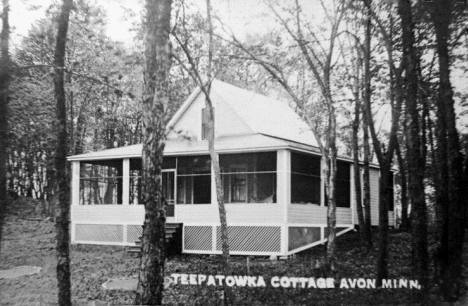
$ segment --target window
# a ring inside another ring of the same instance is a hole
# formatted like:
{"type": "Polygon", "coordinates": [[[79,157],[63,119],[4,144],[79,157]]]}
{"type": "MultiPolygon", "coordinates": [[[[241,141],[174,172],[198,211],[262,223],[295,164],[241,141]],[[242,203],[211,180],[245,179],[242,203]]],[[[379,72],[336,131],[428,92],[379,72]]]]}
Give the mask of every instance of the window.
{"type": "Polygon", "coordinates": [[[320,171],[320,167],[321,157],[319,156],[308,155],[300,153],[292,152],[291,155],[291,203],[298,204],[315,204],[320,205],[321,176],[320,171]]]}
{"type": "Polygon", "coordinates": [[[209,156],[192,156],[188,157],[177,157],[177,204],[211,204],[211,161],[209,156]]]}
{"type": "Polygon", "coordinates": [[[91,205],[114,204],[122,204],[122,170],[123,160],[100,160],[102,161],[91,162],[82,162],[80,168],[80,205],[91,205]]]}
{"type": "Polygon", "coordinates": [[[264,152],[262,153],[236,154],[224,154],[220,155],[220,166],[221,170],[225,203],[276,203],[276,152],[264,152]]]}

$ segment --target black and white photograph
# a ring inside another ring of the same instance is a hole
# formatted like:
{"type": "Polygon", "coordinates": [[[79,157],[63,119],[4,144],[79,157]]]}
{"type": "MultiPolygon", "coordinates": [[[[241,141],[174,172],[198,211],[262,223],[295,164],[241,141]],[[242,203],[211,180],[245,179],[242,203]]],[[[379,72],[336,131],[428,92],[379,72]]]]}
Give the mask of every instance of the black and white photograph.
{"type": "Polygon", "coordinates": [[[468,0],[0,0],[0,305],[55,305],[64,306],[133,305],[338,305],[421,305],[468,306],[468,0]]]}

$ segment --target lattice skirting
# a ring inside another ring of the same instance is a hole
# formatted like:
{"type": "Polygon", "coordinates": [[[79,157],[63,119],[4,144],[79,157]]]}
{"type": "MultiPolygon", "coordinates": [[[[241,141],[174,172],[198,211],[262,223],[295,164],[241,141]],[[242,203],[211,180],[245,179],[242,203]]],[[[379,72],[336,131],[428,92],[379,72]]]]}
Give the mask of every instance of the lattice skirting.
{"type": "MultiPolygon", "coordinates": [[[[268,253],[281,253],[281,226],[228,226],[228,232],[230,251],[235,252],[239,254],[244,253],[252,254],[259,253],[263,254],[268,253]]],[[[213,234],[213,226],[198,226],[190,225],[184,227],[184,251],[191,252],[198,251],[212,253],[218,253],[222,250],[221,234],[221,230],[219,226],[215,226],[213,234]]]]}
{"type": "Polygon", "coordinates": [[[185,226],[184,231],[184,249],[187,250],[212,251],[212,226],[185,226]]]}
{"type": "Polygon", "coordinates": [[[127,225],[127,242],[132,243],[139,240],[142,235],[142,225],[127,225]]]}
{"type": "MultiPolygon", "coordinates": [[[[328,234],[328,228],[321,226],[289,226],[287,230],[288,230],[288,255],[290,255],[309,248],[322,243],[326,242],[328,234]]],[[[353,226],[341,226],[336,228],[336,235],[339,236],[353,229],[353,226]]]]}

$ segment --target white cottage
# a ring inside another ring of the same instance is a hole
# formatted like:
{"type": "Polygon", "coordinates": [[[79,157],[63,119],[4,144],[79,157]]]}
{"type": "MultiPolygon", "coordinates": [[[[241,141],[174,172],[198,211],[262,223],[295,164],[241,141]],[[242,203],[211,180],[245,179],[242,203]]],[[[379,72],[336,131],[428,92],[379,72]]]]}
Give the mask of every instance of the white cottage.
{"type": "MultiPolygon", "coordinates": [[[[320,177],[320,155],[315,138],[308,127],[288,105],[264,96],[215,80],[212,85],[212,98],[215,110],[216,135],[215,146],[220,158],[231,253],[242,255],[290,255],[326,241],[327,211],[323,182],[320,177]]],[[[182,229],[182,253],[221,254],[220,227],[215,186],[208,148],[208,143],[204,136],[204,119],[205,96],[198,88],[189,97],[170,121],[168,139],[164,152],[163,189],[168,203],[167,212],[167,223],[179,225],[182,229]]],[[[139,202],[142,144],[77,155],[68,158],[72,165],[71,243],[122,245],[134,245],[141,235],[145,207],[139,202]]],[[[337,203],[337,226],[339,235],[352,229],[358,223],[355,209],[353,169],[351,159],[340,158],[338,162],[337,203]]],[[[371,169],[371,201],[372,225],[378,225],[378,192],[379,170],[374,165],[371,169]]],[[[389,214],[390,226],[395,222],[392,198],[389,214]]]]}

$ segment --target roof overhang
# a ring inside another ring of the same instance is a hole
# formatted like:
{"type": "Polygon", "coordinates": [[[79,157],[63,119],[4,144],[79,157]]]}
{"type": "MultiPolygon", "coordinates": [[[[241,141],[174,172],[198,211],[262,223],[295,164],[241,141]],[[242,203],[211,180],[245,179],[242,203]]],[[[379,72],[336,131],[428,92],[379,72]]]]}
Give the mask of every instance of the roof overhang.
{"type": "MultiPolygon", "coordinates": [[[[235,153],[248,152],[271,151],[282,149],[296,149],[313,153],[319,153],[318,148],[306,145],[272,137],[260,134],[253,134],[251,135],[240,135],[220,137],[215,140],[215,150],[219,153],[235,153]]],[[[68,157],[68,161],[82,161],[103,160],[127,158],[142,158],[142,144],[128,146],[75,155],[68,157]]],[[[197,140],[177,139],[175,140],[167,140],[165,144],[164,155],[168,156],[209,154],[208,140],[197,140]]]]}
{"type": "MultiPolygon", "coordinates": [[[[258,152],[273,151],[285,149],[306,153],[320,155],[320,150],[316,147],[283,139],[262,134],[252,134],[248,135],[237,135],[220,137],[215,140],[215,150],[219,153],[237,153],[258,152]]],[[[128,146],[75,155],[67,157],[69,161],[86,161],[111,160],[129,158],[142,158],[142,144],[137,144],[128,146]]],[[[170,139],[165,142],[164,156],[202,155],[209,154],[208,141],[204,140],[174,139],[170,139]]],[[[353,158],[338,156],[338,160],[353,162],[353,158]]],[[[380,168],[375,164],[369,164],[373,168],[380,168]]]]}

